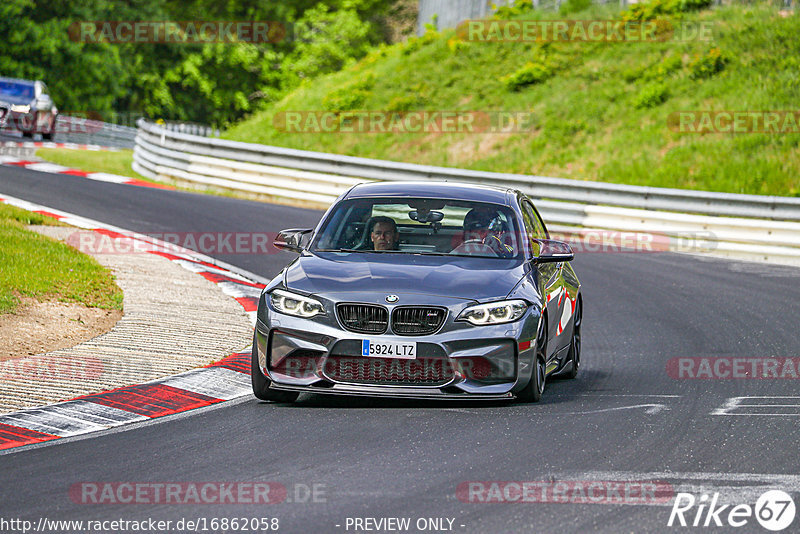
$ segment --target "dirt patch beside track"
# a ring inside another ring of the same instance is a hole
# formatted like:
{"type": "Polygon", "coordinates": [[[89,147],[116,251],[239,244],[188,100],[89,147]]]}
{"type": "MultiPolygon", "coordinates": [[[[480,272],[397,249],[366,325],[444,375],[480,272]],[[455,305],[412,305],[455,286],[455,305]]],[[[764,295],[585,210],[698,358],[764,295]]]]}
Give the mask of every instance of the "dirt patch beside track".
{"type": "Polygon", "coordinates": [[[14,313],[0,315],[0,361],[28,356],[71,347],[109,331],[123,315],[120,310],[107,310],[87,307],[81,304],[56,302],[39,302],[35,299],[22,297],[20,308],[14,313]]]}

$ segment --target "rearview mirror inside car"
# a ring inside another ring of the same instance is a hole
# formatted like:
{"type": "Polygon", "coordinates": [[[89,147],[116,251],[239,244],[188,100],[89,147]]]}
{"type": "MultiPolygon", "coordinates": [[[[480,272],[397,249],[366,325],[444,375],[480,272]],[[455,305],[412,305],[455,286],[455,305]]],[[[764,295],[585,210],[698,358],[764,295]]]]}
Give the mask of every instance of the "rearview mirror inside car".
{"type": "Polygon", "coordinates": [[[436,223],[442,221],[444,217],[444,213],[439,211],[430,211],[421,209],[419,210],[414,210],[409,212],[409,219],[422,223],[436,223]]]}

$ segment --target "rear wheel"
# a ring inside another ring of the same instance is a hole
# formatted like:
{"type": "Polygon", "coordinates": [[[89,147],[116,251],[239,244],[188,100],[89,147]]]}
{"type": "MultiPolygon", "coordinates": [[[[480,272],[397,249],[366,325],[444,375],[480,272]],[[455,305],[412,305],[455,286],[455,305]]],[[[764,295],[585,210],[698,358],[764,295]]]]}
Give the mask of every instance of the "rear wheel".
{"type": "Polygon", "coordinates": [[[568,358],[571,363],[571,368],[564,376],[568,378],[573,379],[577,377],[581,361],[581,333],[582,311],[582,301],[579,299],[576,304],[576,308],[573,320],[574,321],[573,332],[568,358]]]}
{"type": "Polygon", "coordinates": [[[258,356],[257,340],[254,333],[251,364],[251,380],[253,392],[258,399],[280,403],[290,403],[295,401],[300,394],[296,392],[275,391],[269,388],[271,381],[263,375],[259,365],[258,356]]]}
{"type": "Polygon", "coordinates": [[[531,378],[527,386],[518,394],[518,399],[522,402],[539,402],[545,388],[546,374],[546,362],[547,330],[546,320],[544,317],[540,320],[536,340],[536,352],[535,356],[534,367],[531,378]]]}

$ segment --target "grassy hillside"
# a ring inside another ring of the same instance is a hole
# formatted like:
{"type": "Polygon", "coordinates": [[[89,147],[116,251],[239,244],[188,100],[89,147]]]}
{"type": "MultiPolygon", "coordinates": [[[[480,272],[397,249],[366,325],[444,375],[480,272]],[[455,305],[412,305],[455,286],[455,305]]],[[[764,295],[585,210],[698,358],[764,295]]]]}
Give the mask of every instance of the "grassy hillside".
{"type": "MultiPolygon", "coordinates": [[[[230,129],[223,137],[243,141],[417,163],[643,185],[761,194],[800,195],[800,134],[705,134],[676,132],[667,126],[670,113],[687,110],[798,110],[800,101],[800,14],[787,14],[768,4],[731,6],[676,13],[679,3],[660,2],[664,18],[711,25],[713,39],[657,42],[468,42],[457,37],[455,31],[433,32],[407,42],[374,50],[365,59],[341,72],[308,82],[275,104],[230,129]],[[288,133],[275,127],[274,117],[288,110],[346,111],[351,109],[400,111],[409,110],[501,110],[532,113],[533,129],[517,133],[288,133]]],[[[504,19],[616,19],[638,15],[610,6],[597,6],[573,13],[509,10],[499,16],[504,19]]]]}

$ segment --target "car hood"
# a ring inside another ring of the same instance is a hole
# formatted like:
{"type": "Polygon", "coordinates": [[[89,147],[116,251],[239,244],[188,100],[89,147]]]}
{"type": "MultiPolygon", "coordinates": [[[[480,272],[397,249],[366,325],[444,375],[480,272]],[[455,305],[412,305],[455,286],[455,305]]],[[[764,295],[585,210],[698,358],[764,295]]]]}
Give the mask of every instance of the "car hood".
{"type": "Polygon", "coordinates": [[[524,264],[521,260],[427,255],[356,253],[305,253],[286,268],[284,282],[288,288],[311,294],[339,294],[353,292],[410,293],[459,298],[469,300],[482,300],[506,297],[524,275],[524,264]]]}
{"type": "Polygon", "coordinates": [[[8,105],[29,105],[33,104],[34,99],[12,95],[4,94],[0,94],[0,101],[8,105]]]}

